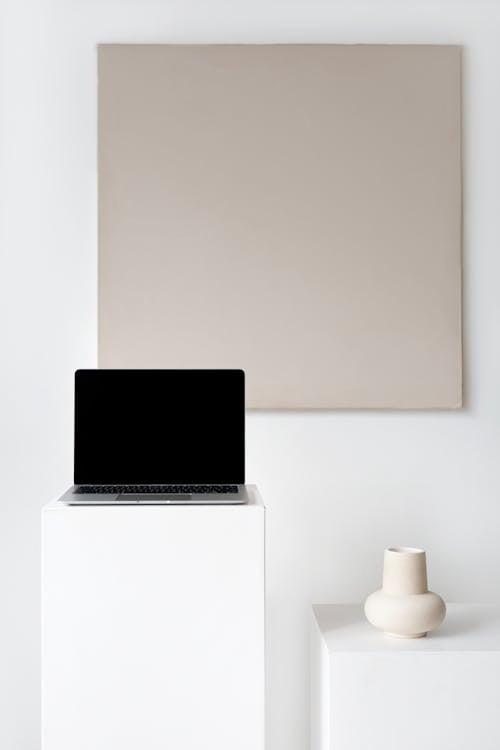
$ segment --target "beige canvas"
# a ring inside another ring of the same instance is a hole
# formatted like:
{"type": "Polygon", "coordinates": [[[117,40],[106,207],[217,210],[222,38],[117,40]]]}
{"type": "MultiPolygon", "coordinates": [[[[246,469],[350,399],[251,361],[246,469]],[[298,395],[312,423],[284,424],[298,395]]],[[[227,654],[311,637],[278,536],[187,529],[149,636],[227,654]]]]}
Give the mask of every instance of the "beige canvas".
{"type": "Polygon", "coordinates": [[[461,230],[460,49],[452,46],[278,45],[104,45],[99,47],[99,366],[106,367],[203,368],[236,367],[247,371],[247,407],[276,409],[383,408],[455,408],[461,406],[461,230]]]}

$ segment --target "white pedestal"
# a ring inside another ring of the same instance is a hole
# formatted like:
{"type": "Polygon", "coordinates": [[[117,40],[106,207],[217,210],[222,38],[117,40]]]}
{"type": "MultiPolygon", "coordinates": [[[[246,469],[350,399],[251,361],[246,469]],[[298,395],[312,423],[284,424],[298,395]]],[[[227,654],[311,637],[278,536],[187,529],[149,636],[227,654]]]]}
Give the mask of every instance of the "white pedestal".
{"type": "Polygon", "coordinates": [[[44,507],[42,516],[42,750],[246,750],[261,750],[264,746],[264,508],[255,487],[249,487],[251,502],[245,506],[127,506],[69,507],[56,502],[44,507]]]}
{"type": "Polygon", "coordinates": [[[411,640],[392,639],[385,637],[366,622],[360,605],[318,605],[313,608],[312,639],[312,750],[473,750],[499,750],[500,743],[500,608],[492,605],[449,605],[447,618],[442,626],[426,638],[411,640]]]}

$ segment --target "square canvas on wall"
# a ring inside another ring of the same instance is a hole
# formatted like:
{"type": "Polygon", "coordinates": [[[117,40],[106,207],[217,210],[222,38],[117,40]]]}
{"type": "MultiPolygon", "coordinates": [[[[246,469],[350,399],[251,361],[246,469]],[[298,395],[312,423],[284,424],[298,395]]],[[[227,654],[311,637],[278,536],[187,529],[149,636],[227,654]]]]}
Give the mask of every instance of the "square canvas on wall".
{"type": "Polygon", "coordinates": [[[454,46],[410,45],[100,45],[99,52],[99,363],[101,367],[243,368],[247,375],[247,407],[275,409],[389,408],[414,409],[461,407],[462,393],[461,314],[461,215],[460,48],[454,46]]]}

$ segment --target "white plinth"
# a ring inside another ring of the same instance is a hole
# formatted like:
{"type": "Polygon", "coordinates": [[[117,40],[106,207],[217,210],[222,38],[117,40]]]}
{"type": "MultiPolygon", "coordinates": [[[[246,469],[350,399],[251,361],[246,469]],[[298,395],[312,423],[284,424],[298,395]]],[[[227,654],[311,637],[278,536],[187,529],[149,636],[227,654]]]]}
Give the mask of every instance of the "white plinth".
{"type": "Polygon", "coordinates": [[[318,605],[313,608],[312,639],[312,691],[311,695],[312,737],[311,750],[474,750],[498,750],[500,746],[500,608],[492,605],[448,605],[448,614],[444,624],[427,638],[412,640],[389,639],[366,623],[361,605],[318,605]]]}
{"type": "Polygon", "coordinates": [[[264,738],[264,508],[255,487],[250,487],[251,504],[244,506],[171,506],[79,507],[50,503],[42,511],[42,749],[50,750],[263,750],[264,738]]]}

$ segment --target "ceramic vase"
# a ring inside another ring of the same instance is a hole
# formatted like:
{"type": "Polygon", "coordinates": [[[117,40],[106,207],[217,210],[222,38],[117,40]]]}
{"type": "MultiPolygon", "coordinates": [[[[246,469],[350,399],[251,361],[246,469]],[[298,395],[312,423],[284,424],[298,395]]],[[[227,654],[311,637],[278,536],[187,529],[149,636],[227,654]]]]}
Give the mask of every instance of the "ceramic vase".
{"type": "Polygon", "coordinates": [[[371,594],[365,602],[365,613],[369,622],[377,628],[383,631],[385,635],[397,638],[418,638],[426,635],[443,621],[446,613],[446,606],[440,596],[428,590],[427,579],[426,554],[424,550],[410,547],[390,547],[384,551],[383,588],[371,594]]]}

